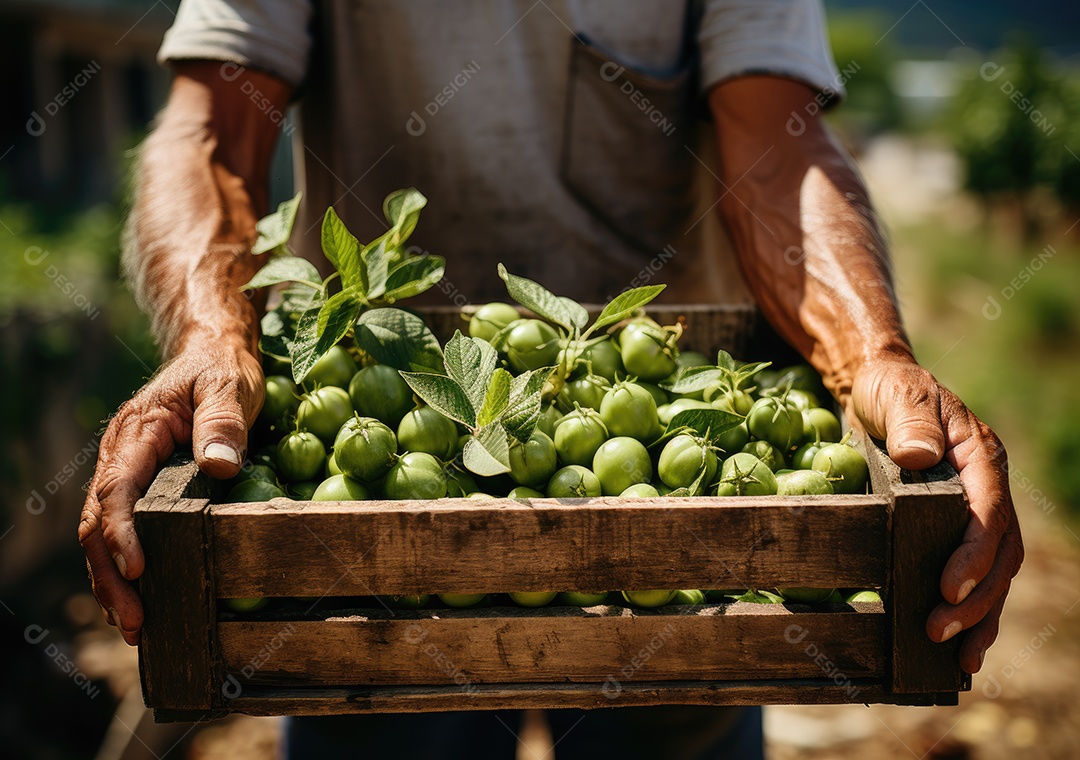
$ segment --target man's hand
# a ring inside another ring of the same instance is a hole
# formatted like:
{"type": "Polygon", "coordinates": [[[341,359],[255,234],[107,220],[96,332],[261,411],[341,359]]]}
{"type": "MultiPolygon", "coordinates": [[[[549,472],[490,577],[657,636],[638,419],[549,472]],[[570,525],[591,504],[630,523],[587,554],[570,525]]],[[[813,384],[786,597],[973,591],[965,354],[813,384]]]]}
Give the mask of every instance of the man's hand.
{"type": "Polygon", "coordinates": [[[260,363],[246,350],[230,350],[227,346],[198,344],[179,354],[115,414],[102,438],[95,473],[89,488],[79,527],[79,537],[85,551],[94,593],[110,624],[116,625],[129,645],[138,644],[143,615],[140,600],[130,581],[137,579],[144,570],[144,557],[134,530],[133,508],[154,477],[158,468],[177,448],[190,446],[202,471],[215,478],[228,478],[236,475],[246,454],[247,432],[263,403],[264,387],[260,363]]]}
{"type": "Polygon", "coordinates": [[[870,435],[886,441],[889,455],[901,468],[922,469],[936,464],[943,456],[958,471],[968,495],[971,518],[961,546],[950,557],[941,579],[941,592],[945,600],[932,613],[925,628],[932,641],[944,641],[966,629],[960,655],[961,668],[972,674],[981,668],[985,651],[995,641],[1004,601],[1024,556],[1020,529],[1011,499],[1006,453],[998,437],[951,392],[939,384],[931,374],[908,358],[888,358],[867,363],[855,376],[851,397],[853,410],[870,435]]]}

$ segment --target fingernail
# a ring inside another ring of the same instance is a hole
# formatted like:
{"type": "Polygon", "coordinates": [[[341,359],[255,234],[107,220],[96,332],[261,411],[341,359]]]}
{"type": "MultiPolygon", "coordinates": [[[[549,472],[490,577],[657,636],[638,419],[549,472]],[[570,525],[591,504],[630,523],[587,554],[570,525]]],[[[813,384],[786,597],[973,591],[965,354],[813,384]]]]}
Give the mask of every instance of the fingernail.
{"type": "Polygon", "coordinates": [[[116,565],[121,575],[126,578],[126,561],[123,555],[120,552],[113,554],[113,558],[116,565]]]}
{"type": "Polygon", "coordinates": [[[106,618],[110,625],[116,625],[119,629],[119,617],[114,608],[109,608],[106,618]]]}
{"type": "Polygon", "coordinates": [[[228,445],[220,443],[210,443],[204,451],[204,456],[208,459],[215,459],[228,462],[235,465],[240,465],[242,460],[238,451],[232,447],[228,445]]]}
{"type": "Polygon", "coordinates": [[[922,450],[932,454],[937,455],[938,452],[935,446],[922,439],[917,438],[913,438],[904,442],[902,446],[904,448],[922,450]]]}
{"type": "Polygon", "coordinates": [[[112,614],[112,609],[103,609],[102,611],[105,622],[109,625],[114,625],[112,614]]]}
{"type": "Polygon", "coordinates": [[[944,630],[940,641],[944,642],[950,639],[962,630],[962,624],[958,621],[953,621],[946,626],[944,630]]]}
{"type": "Polygon", "coordinates": [[[984,648],[982,651],[980,649],[978,662],[980,671],[983,665],[986,652],[984,648]]]}
{"type": "Polygon", "coordinates": [[[969,579],[963,583],[959,590],[957,600],[957,604],[963,602],[975,587],[977,582],[973,579],[969,579]]]}

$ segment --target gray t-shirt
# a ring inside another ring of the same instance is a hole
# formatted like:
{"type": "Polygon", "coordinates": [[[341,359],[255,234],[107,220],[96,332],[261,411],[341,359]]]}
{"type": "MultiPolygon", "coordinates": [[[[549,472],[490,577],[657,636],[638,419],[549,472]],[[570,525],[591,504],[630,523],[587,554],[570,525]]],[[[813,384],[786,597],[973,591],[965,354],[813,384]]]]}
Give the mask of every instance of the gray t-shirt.
{"type": "MultiPolygon", "coordinates": [[[[248,66],[277,75],[298,88],[300,123],[293,142],[304,199],[294,244],[317,261],[319,221],[331,203],[362,242],[386,229],[380,202],[392,190],[413,185],[430,199],[411,243],[447,258],[446,278],[434,297],[458,303],[506,298],[494,266],[499,262],[577,300],[600,301],[644,282],[668,282],[667,300],[688,303],[737,303],[750,301],[713,207],[720,193],[704,94],[721,80],[765,72],[806,82],[826,101],[842,95],[842,85],[825,40],[821,0],[541,0],[410,0],[184,0],[158,54],[161,62],[204,58],[248,66]]],[[[238,87],[237,97],[259,97],[238,87]]]]}

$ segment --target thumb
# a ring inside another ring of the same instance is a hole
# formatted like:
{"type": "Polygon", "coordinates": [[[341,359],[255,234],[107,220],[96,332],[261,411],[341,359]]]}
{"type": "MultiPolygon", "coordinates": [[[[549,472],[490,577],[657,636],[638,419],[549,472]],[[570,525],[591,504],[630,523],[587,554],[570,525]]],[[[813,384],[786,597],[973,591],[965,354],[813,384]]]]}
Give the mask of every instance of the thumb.
{"type": "Polygon", "coordinates": [[[901,469],[920,470],[936,465],[943,457],[945,444],[943,426],[941,419],[938,392],[935,384],[933,388],[904,386],[896,388],[888,403],[885,421],[885,440],[890,457],[901,469]]]}
{"type": "Polygon", "coordinates": [[[235,379],[222,382],[207,382],[197,384],[193,400],[195,405],[193,416],[192,446],[195,459],[201,470],[210,476],[219,479],[234,477],[239,471],[247,453],[248,419],[255,415],[249,411],[258,409],[262,401],[251,398],[254,394],[235,379]]]}

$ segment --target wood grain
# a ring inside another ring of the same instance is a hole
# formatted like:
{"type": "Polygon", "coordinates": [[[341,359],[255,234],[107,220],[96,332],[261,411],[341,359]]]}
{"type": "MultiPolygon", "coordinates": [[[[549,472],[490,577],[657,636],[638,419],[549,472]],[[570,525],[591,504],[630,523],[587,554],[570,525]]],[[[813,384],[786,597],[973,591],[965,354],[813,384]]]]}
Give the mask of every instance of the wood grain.
{"type": "MultiPolygon", "coordinates": [[[[145,702],[149,706],[178,709],[210,709],[219,698],[222,678],[216,654],[216,608],[212,574],[207,563],[210,557],[206,499],[166,498],[153,491],[151,496],[138,502],[134,513],[135,527],[146,558],[145,570],[138,583],[145,615],[139,650],[140,668],[145,702]]],[[[191,477],[189,468],[179,467],[175,478],[191,477]]],[[[172,488],[169,492],[179,494],[183,488],[172,488]]]]}
{"type": "Polygon", "coordinates": [[[547,610],[486,610],[484,616],[446,610],[371,612],[367,617],[321,621],[221,623],[219,638],[227,672],[244,675],[250,685],[301,685],[315,683],[325,686],[453,684],[467,688],[473,684],[527,682],[611,682],[734,679],[752,674],[756,678],[830,677],[841,683],[853,678],[881,677],[885,668],[883,614],[794,612],[779,605],[736,604],[637,611],[617,607],[547,610]]]}
{"type": "Polygon", "coordinates": [[[355,595],[460,592],[480,593],[558,589],[733,588],[787,586],[840,587],[881,586],[885,581],[887,537],[887,502],[880,496],[832,496],[795,498],[663,499],[486,500],[446,499],[437,501],[310,503],[276,500],[269,503],[212,506],[217,591],[222,597],[355,595]]]}
{"type": "Polygon", "coordinates": [[[931,641],[925,631],[926,620],[933,608],[943,600],[940,591],[940,578],[948,559],[961,542],[969,519],[966,495],[950,477],[944,481],[899,485],[895,489],[892,522],[892,584],[889,607],[892,619],[889,631],[892,653],[889,685],[895,692],[932,692],[970,689],[970,677],[959,668],[959,651],[962,635],[942,644],[931,641]]]}

